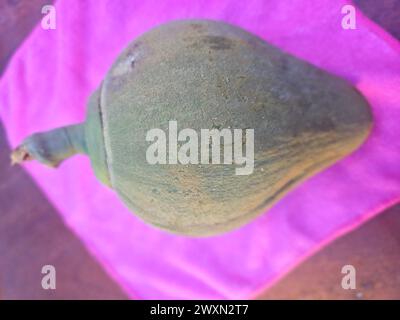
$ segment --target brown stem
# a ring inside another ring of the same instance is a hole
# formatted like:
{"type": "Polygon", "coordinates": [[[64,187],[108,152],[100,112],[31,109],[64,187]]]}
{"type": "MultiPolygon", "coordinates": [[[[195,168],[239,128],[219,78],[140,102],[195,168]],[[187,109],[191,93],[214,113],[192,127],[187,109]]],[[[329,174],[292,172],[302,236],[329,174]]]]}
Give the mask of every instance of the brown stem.
{"type": "Polygon", "coordinates": [[[19,164],[25,161],[32,160],[34,159],[42,163],[51,167],[56,167],[65,159],[77,153],[87,153],[87,150],[84,130],[84,124],[80,124],[76,125],[72,125],[59,128],[45,132],[36,133],[26,138],[21,145],[11,152],[11,165],[19,164]]]}

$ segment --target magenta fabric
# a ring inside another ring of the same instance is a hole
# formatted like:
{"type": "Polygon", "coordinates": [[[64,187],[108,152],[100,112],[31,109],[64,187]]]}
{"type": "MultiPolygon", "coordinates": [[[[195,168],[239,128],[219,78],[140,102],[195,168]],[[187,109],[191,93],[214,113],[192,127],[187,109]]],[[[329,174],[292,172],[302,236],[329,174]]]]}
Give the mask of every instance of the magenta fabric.
{"type": "Polygon", "coordinates": [[[0,83],[0,115],[13,148],[28,134],[84,120],[87,98],[99,83],[118,54],[130,41],[156,25],[170,20],[184,18],[210,18],[230,22],[256,34],[284,50],[351,81],[365,96],[372,105],[375,123],[373,131],[367,142],[355,153],[304,183],[280,201],[270,210],[248,225],[224,235],[207,238],[188,238],[165,233],[143,223],[126,209],[114,192],[99,183],[92,172],[88,157],[77,156],[63,163],[57,171],[34,163],[27,163],[25,167],[58,210],[65,222],[80,238],[111,275],[132,298],[176,299],[219,298],[233,299],[250,298],[271,284],[305,258],[333,239],[355,227],[400,199],[400,47],[397,41],[357,11],[357,30],[344,30],[341,26],[341,8],[349,1],[333,0],[304,0],[282,1],[278,0],[216,1],[64,1],[56,2],[57,18],[57,30],[43,30],[39,24],[14,56],[0,83]]]}

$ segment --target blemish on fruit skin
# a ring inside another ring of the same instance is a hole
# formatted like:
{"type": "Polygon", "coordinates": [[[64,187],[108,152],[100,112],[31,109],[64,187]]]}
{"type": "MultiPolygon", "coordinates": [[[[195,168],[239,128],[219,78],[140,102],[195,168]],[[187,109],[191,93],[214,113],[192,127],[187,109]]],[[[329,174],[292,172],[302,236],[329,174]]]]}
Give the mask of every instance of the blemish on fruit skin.
{"type": "Polygon", "coordinates": [[[203,42],[209,45],[211,49],[218,50],[224,50],[231,49],[233,46],[233,42],[231,39],[221,36],[214,36],[208,35],[210,36],[204,36],[202,39],[203,42]]]}
{"type": "Polygon", "coordinates": [[[128,72],[129,71],[128,66],[129,68],[129,63],[128,65],[127,61],[122,61],[124,62],[119,63],[115,69],[113,71],[112,75],[116,77],[120,76],[128,72]]]}
{"type": "Polygon", "coordinates": [[[191,23],[190,26],[197,31],[202,31],[204,30],[202,25],[198,23],[191,23]]]}
{"type": "Polygon", "coordinates": [[[129,61],[130,59],[130,64],[132,70],[134,66],[136,61],[135,57],[130,57],[129,61]]]}
{"type": "Polygon", "coordinates": [[[112,73],[112,74],[114,77],[123,76],[123,75],[128,73],[133,70],[134,67],[136,62],[137,62],[139,55],[139,53],[133,53],[129,55],[115,67],[112,73]]]}
{"type": "Polygon", "coordinates": [[[141,43],[139,42],[132,45],[132,46],[126,54],[125,56],[119,63],[115,68],[112,73],[112,76],[116,77],[121,76],[130,72],[133,70],[138,60],[142,55],[142,51],[140,50],[139,49],[141,43]]]}
{"type": "MultiPolygon", "coordinates": [[[[232,49],[235,45],[234,41],[233,40],[226,37],[220,36],[210,35],[202,36],[198,35],[200,36],[188,36],[183,39],[183,41],[188,43],[188,47],[196,49],[207,48],[211,49],[212,50],[227,50],[232,49]]],[[[210,54],[210,50],[207,52],[210,54]]]]}

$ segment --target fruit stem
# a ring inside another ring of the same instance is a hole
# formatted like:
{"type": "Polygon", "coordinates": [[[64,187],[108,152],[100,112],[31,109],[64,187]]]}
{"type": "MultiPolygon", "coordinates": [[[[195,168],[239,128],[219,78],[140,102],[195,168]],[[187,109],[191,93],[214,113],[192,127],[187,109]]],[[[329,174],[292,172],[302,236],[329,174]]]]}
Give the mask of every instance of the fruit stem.
{"type": "Polygon", "coordinates": [[[69,157],[78,153],[83,153],[87,154],[87,149],[85,135],[85,123],[80,123],[82,124],[71,125],[44,132],[39,132],[27,137],[11,154],[11,165],[19,164],[25,161],[32,160],[36,160],[51,167],[56,167],[64,160],[69,157]]]}

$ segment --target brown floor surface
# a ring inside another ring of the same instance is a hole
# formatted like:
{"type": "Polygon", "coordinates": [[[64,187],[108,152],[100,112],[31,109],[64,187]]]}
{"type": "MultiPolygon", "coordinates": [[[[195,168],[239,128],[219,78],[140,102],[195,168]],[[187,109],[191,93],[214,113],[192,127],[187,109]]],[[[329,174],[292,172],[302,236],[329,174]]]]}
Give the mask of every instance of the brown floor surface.
{"type": "Polygon", "coordinates": [[[260,295],[259,299],[400,299],[400,204],[389,209],[366,223],[356,230],[338,239],[308,259],[264,293],[260,295]],[[341,271],[344,265],[353,265],[356,271],[356,290],[344,290],[341,285],[343,275],[341,271]]]}

